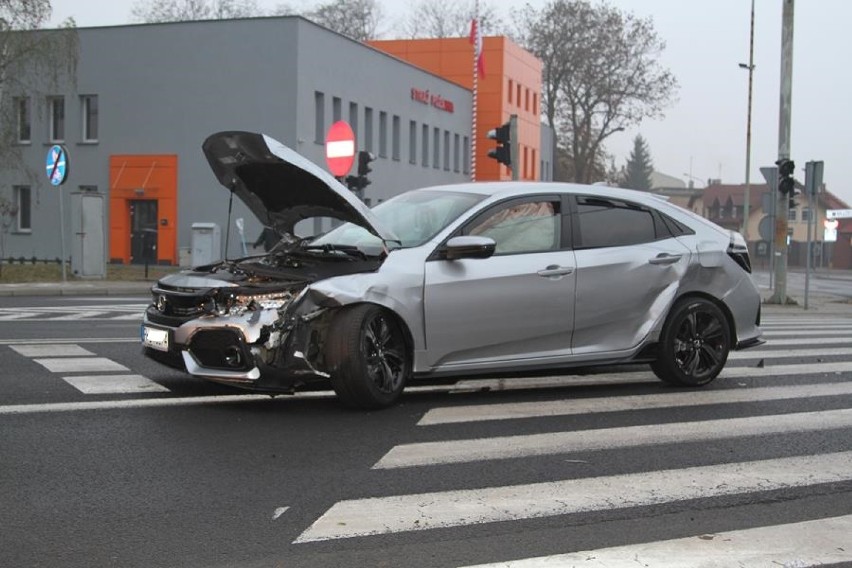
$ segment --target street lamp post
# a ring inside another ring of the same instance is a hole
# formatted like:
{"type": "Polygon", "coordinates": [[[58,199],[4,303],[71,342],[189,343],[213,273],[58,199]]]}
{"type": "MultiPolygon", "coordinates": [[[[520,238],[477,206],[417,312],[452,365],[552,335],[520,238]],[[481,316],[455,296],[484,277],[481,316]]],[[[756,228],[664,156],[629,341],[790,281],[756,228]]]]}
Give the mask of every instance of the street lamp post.
{"type": "Polygon", "coordinates": [[[746,137],[745,191],[744,194],[743,217],[742,233],[747,243],[749,238],[748,232],[750,201],[750,165],[751,143],[751,127],[752,99],[754,60],[754,0],[752,0],[751,5],[750,35],[749,56],[749,64],[740,63],[738,67],[747,69],[749,73],[748,82],[747,130],[746,137]]]}

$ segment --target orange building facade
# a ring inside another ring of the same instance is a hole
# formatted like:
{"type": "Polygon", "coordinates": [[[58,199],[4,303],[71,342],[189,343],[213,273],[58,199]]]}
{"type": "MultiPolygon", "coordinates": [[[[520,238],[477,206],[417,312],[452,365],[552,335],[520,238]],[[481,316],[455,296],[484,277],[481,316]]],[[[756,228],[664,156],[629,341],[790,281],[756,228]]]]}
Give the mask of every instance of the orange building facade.
{"type": "MultiPolygon", "coordinates": [[[[512,156],[513,166],[518,168],[518,178],[522,180],[541,180],[540,162],[541,150],[540,94],[542,90],[542,64],[536,57],[505,37],[483,37],[483,47],[485,76],[478,78],[475,149],[474,153],[476,181],[511,180],[513,172],[486,154],[497,145],[487,138],[488,131],[506,123],[512,114],[518,115],[518,156],[512,156]]],[[[434,39],[392,40],[370,41],[369,45],[471,90],[474,85],[474,49],[468,38],[440,38],[434,39]]]]}

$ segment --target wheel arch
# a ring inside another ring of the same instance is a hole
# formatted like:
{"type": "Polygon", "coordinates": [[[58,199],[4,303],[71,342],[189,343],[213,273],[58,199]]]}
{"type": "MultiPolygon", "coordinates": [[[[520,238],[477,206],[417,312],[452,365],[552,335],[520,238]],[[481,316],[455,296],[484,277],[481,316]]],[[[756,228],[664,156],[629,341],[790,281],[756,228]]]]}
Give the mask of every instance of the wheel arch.
{"type": "Polygon", "coordinates": [[[361,305],[370,305],[375,306],[381,309],[392,317],[402,331],[406,350],[406,354],[410,359],[413,366],[414,354],[414,339],[410,329],[403,317],[397,312],[389,306],[377,302],[365,301],[347,304],[341,307],[337,310],[349,308],[361,305]]]}
{"type": "MultiPolygon", "coordinates": [[[[673,302],[672,307],[681,302],[696,298],[703,299],[709,301],[715,305],[721,310],[725,317],[731,340],[731,345],[737,345],[737,338],[736,327],[733,315],[728,306],[721,300],[709,294],[699,291],[690,291],[680,296],[673,302]]],[[[666,323],[674,310],[672,308],[667,316],[666,323]]]]}

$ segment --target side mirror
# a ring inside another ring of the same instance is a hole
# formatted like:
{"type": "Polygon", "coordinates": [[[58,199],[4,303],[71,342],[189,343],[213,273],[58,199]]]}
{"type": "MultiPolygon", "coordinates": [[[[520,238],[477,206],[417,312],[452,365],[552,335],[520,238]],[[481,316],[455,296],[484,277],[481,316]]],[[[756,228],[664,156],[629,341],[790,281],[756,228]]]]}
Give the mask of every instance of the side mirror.
{"type": "Polygon", "coordinates": [[[448,240],[444,248],[447,260],[454,260],[468,258],[478,258],[482,259],[487,258],[493,255],[496,248],[496,244],[494,240],[488,237],[474,236],[457,236],[448,240]]]}

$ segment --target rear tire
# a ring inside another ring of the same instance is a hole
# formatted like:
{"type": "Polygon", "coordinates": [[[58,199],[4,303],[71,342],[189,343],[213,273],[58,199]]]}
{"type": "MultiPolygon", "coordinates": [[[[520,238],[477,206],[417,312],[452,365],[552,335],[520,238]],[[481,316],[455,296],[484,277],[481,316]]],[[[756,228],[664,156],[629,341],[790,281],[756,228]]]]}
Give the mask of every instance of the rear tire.
{"type": "Polygon", "coordinates": [[[397,402],[411,373],[411,362],[400,325],[390,313],[379,306],[368,304],[360,304],[342,309],[331,322],[326,345],[326,360],[330,371],[332,387],[343,404],[349,407],[367,409],[386,408],[397,402]]]}
{"type": "Polygon", "coordinates": [[[731,347],[731,336],[728,320],[720,308],[711,301],[701,298],[688,298],[675,304],[664,327],[660,340],[658,358],[650,365],[656,376],[665,382],[680,386],[702,386],[709,383],[718,376],[725,364],[731,347]]]}

